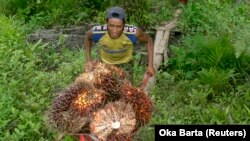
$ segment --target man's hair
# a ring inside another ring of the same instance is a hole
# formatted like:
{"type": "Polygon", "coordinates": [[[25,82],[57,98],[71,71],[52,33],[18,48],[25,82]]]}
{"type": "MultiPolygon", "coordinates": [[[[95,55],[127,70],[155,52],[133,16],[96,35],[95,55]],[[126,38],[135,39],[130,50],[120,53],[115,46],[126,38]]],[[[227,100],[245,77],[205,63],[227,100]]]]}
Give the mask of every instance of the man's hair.
{"type": "Polygon", "coordinates": [[[110,18],[115,18],[123,20],[123,22],[125,22],[126,14],[124,9],[120,7],[113,7],[109,9],[108,10],[106,16],[106,20],[108,20],[110,18]]]}

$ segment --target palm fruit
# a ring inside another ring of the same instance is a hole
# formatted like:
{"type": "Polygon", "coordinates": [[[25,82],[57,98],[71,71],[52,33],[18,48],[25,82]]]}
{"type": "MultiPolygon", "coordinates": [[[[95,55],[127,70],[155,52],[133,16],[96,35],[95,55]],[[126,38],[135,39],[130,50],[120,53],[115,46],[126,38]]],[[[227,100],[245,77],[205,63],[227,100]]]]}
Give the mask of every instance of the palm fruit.
{"type": "Polygon", "coordinates": [[[115,139],[117,139],[121,141],[126,138],[126,141],[130,139],[131,138],[131,134],[135,129],[136,131],[136,119],[135,114],[133,111],[132,105],[129,104],[123,101],[119,100],[120,101],[111,102],[107,104],[104,108],[100,109],[93,114],[93,117],[89,125],[90,132],[94,135],[101,141],[111,141],[115,139]]]}
{"type": "Polygon", "coordinates": [[[93,111],[93,109],[100,107],[104,102],[106,97],[106,93],[104,91],[93,88],[92,88],[79,92],[75,98],[71,103],[69,110],[71,110],[81,114],[81,115],[85,115],[93,111]]]}
{"type": "Polygon", "coordinates": [[[107,137],[107,141],[132,141],[131,135],[125,134],[111,134],[107,137]]]}
{"type": "Polygon", "coordinates": [[[113,96],[118,96],[116,95],[112,95],[113,94],[117,94],[119,91],[120,85],[127,81],[126,76],[126,72],[120,68],[114,65],[104,63],[100,62],[93,62],[93,67],[92,71],[85,72],[80,75],[80,76],[76,78],[76,81],[84,80],[89,82],[93,84],[97,89],[101,89],[107,92],[107,93],[113,96]]]}
{"type": "Polygon", "coordinates": [[[60,132],[69,133],[75,133],[81,130],[82,127],[86,125],[89,121],[91,117],[91,112],[95,111],[97,108],[101,107],[102,104],[105,100],[106,94],[104,91],[95,89],[92,85],[87,82],[83,81],[79,81],[75,83],[74,83],[69,86],[64,90],[60,92],[58,96],[53,99],[48,115],[48,120],[49,126],[56,130],[60,132]]]}
{"type": "Polygon", "coordinates": [[[136,114],[137,127],[138,126],[142,126],[148,123],[152,115],[153,109],[153,104],[150,98],[144,92],[144,91],[139,88],[133,87],[132,85],[128,84],[124,84],[121,88],[121,99],[124,99],[126,102],[131,103],[136,114]]]}

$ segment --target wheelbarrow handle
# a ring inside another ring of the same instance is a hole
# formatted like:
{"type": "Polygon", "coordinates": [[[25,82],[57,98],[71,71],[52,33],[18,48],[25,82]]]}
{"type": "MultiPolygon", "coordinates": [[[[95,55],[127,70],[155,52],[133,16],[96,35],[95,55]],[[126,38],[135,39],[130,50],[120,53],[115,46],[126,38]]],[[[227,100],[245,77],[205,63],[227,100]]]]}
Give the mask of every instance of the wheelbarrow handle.
{"type": "Polygon", "coordinates": [[[144,77],[144,78],[141,84],[140,89],[144,89],[150,77],[150,75],[146,74],[144,77]]]}
{"type": "Polygon", "coordinates": [[[80,141],[85,141],[84,135],[82,134],[80,134],[80,141]]]}

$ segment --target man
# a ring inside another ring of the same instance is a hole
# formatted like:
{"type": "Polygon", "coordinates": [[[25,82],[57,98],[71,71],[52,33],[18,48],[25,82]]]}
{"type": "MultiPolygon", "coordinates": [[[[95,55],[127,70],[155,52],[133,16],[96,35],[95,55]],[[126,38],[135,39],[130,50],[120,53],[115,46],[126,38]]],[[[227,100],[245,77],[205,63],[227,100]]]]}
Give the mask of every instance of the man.
{"type": "Polygon", "coordinates": [[[93,42],[98,43],[98,50],[101,61],[109,64],[113,64],[118,66],[131,63],[133,59],[133,44],[137,42],[138,39],[141,42],[146,43],[148,57],[148,63],[147,67],[146,74],[150,76],[154,75],[156,72],[153,66],[153,41],[151,37],[145,33],[139,28],[132,25],[125,25],[125,12],[122,8],[118,7],[112,7],[107,11],[106,18],[106,24],[99,26],[95,26],[88,31],[85,36],[84,42],[84,46],[86,50],[86,60],[85,69],[90,70],[92,66],[91,49],[93,42]]]}

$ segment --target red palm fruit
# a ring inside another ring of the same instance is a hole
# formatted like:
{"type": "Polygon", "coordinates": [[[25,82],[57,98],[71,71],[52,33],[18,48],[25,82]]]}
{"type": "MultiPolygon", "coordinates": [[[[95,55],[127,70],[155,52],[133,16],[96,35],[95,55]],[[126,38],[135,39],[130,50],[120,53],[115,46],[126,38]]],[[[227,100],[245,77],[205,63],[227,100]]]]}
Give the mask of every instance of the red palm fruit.
{"type": "Polygon", "coordinates": [[[60,132],[73,133],[80,131],[82,127],[88,123],[90,119],[91,115],[90,111],[91,112],[95,110],[101,106],[105,99],[106,93],[103,91],[95,89],[92,85],[84,81],[79,81],[77,82],[72,84],[65,89],[66,90],[61,91],[57,97],[55,97],[50,108],[48,112],[48,124],[51,128],[55,129],[60,132]]]}
{"type": "Polygon", "coordinates": [[[140,89],[132,86],[133,85],[128,84],[124,84],[121,88],[121,98],[125,100],[127,102],[131,103],[136,114],[136,118],[138,126],[141,126],[147,124],[150,120],[152,116],[153,108],[153,104],[151,99],[140,89]]]}
{"type": "Polygon", "coordinates": [[[93,88],[83,90],[79,92],[73,101],[72,101],[70,106],[69,109],[70,110],[74,111],[80,114],[81,115],[85,115],[91,112],[95,109],[99,108],[102,104],[104,104],[106,97],[107,94],[103,91],[92,87],[93,88]]]}

